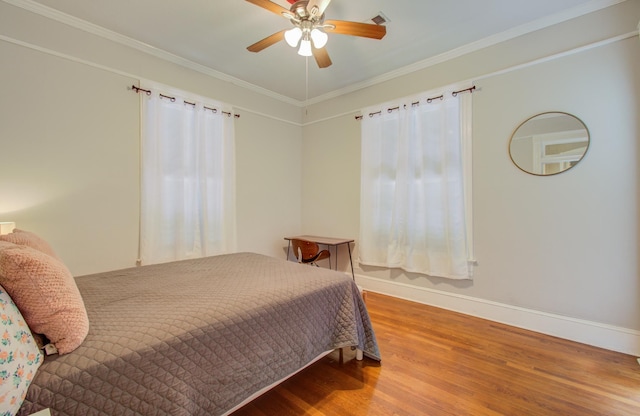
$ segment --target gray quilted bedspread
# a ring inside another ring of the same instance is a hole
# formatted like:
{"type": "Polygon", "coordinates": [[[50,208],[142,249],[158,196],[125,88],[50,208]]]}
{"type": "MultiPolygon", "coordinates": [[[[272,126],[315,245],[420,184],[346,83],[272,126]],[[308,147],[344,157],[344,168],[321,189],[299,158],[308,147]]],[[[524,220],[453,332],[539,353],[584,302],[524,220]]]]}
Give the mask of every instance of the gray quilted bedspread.
{"type": "Polygon", "coordinates": [[[75,278],[89,314],[90,331],[82,345],[70,354],[48,356],[36,375],[19,414],[24,415],[49,407],[53,415],[222,415],[250,396],[303,367],[323,352],[346,346],[356,346],[372,359],[380,360],[379,352],[366,308],[354,282],[344,274],[251,253],[234,254],[120,270],[75,278]]]}

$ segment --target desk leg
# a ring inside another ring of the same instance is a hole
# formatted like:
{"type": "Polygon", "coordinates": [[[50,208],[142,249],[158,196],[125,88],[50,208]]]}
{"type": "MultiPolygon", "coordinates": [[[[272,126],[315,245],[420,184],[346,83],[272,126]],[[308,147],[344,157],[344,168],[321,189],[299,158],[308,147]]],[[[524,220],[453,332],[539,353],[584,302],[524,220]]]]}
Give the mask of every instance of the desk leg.
{"type": "Polygon", "coordinates": [[[287,250],[286,259],[284,260],[288,261],[289,260],[289,256],[291,244],[291,240],[288,240],[288,246],[287,250]]]}
{"type": "Polygon", "coordinates": [[[334,245],[335,259],[335,269],[337,272],[338,268],[338,245],[334,245]]]}
{"type": "Polygon", "coordinates": [[[355,282],[354,267],[353,269],[352,257],[350,247],[350,243],[347,243],[349,255],[351,268],[352,273],[352,277],[355,282]]]}

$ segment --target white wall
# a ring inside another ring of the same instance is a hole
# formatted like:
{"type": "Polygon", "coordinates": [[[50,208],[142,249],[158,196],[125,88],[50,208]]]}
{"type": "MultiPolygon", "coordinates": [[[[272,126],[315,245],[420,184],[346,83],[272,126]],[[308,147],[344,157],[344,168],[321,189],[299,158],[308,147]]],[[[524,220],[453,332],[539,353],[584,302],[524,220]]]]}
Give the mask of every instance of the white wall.
{"type": "Polygon", "coordinates": [[[16,222],[18,228],[35,231],[50,241],[58,255],[77,271],[98,270],[118,266],[134,265],[137,256],[138,202],[138,139],[139,123],[137,97],[126,89],[131,79],[0,41],[0,55],[3,59],[0,81],[0,148],[0,218],[16,222]]]}
{"type": "Polygon", "coordinates": [[[49,242],[75,275],[134,266],[137,256],[139,217],[139,121],[138,96],[127,88],[141,78],[151,79],[238,106],[240,118],[236,120],[238,238],[239,250],[284,257],[282,246],[284,233],[299,233],[301,224],[300,156],[301,148],[300,108],[186,67],[162,60],[134,49],[7,4],[0,1],[0,221],[15,221],[18,227],[36,232],[49,242]]]}
{"type": "MultiPolygon", "coordinates": [[[[475,256],[479,262],[472,281],[456,281],[364,266],[356,269],[359,282],[368,288],[488,317],[487,309],[504,309],[493,318],[515,324],[519,312],[577,323],[616,331],[624,338],[631,333],[631,345],[611,346],[601,333],[593,344],[640,353],[640,318],[639,217],[640,43],[636,34],[591,48],[581,47],[635,31],[640,15],[640,2],[629,1],[516,39],[309,107],[304,134],[304,180],[302,225],[304,233],[326,233],[358,239],[360,129],[353,110],[465,80],[473,80],[478,90],[473,94],[474,143],[473,162],[475,256]],[[585,159],[573,169],[557,176],[541,177],[525,174],[512,164],[508,154],[509,137],[518,125],[532,115],[545,111],[562,111],[574,114],[583,120],[591,132],[591,145],[585,159]]],[[[527,326],[565,337],[565,332],[543,327],[549,322],[527,326]]],[[[346,263],[340,267],[348,272],[346,263]]]]}
{"type": "Polygon", "coordinates": [[[284,236],[298,234],[301,229],[301,172],[300,155],[302,146],[301,139],[301,127],[277,121],[250,113],[242,114],[241,122],[236,123],[237,173],[238,188],[237,193],[237,205],[238,243],[240,251],[251,251],[286,258],[283,249],[285,245],[284,236]]]}

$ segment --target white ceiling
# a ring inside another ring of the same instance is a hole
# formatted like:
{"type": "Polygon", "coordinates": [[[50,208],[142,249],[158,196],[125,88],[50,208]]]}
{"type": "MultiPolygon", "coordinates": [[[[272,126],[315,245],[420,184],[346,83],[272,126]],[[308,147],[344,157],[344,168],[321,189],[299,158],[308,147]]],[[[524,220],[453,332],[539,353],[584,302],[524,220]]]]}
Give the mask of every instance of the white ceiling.
{"type": "MultiPolygon", "coordinates": [[[[317,69],[314,59],[301,57],[283,41],[258,53],[246,51],[247,46],[277,31],[291,27],[289,20],[242,0],[14,0],[10,3],[37,6],[45,15],[64,16],[47,9],[51,8],[81,20],[65,18],[66,23],[73,22],[87,30],[104,33],[98,26],[126,37],[117,37],[125,43],[132,39],[153,47],[156,54],[169,53],[205,67],[212,73],[231,77],[276,97],[296,103],[311,102],[335,96],[358,87],[426,66],[433,62],[486,46],[611,5],[622,0],[332,0],[325,13],[327,19],[367,22],[381,12],[388,18],[387,35],[381,40],[330,34],[326,48],[333,62],[332,67],[317,69]]],[[[278,4],[289,9],[287,0],[272,0],[278,4]]]]}

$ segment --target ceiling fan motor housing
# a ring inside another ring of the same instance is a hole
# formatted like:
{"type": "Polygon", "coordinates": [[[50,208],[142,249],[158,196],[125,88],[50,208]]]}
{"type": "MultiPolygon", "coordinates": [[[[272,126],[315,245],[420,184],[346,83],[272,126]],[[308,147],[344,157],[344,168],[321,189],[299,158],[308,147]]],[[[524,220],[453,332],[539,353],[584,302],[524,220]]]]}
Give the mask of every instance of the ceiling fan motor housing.
{"type": "Polygon", "coordinates": [[[313,28],[322,26],[324,19],[324,12],[320,16],[318,13],[319,11],[316,5],[309,11],[307,7],[309,2],[308,0],[299,0],[292,4],[290,9],[291,13],[285,16],[291,20],[293,24],[297,26],[304,22],[309,22],[312,24],[308,26],[313,28]]]}

